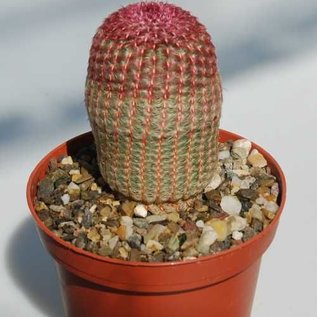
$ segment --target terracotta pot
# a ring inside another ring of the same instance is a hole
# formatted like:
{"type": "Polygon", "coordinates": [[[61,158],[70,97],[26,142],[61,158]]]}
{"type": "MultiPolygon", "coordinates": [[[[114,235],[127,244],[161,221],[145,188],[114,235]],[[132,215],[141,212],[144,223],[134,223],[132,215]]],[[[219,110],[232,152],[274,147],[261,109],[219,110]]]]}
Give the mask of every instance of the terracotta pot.
{"type": "MultiPolygon", "coordinates": [[[[53,234],[42,222],[35,211],[33,202],[36,194],[38,182],[44,177],[49,160],[62,154],[68,154],[72,155],[83,146],[94,141],[91,133],[86,133],[64,143],[53,150],[40,161],[30,176],[27,187],[27,201],[32,214],[36,222],[40,237],[44,245],[56,261],[62,286],[66,313],[68,317],[121,317],[125,316],[152,317],[172,316],[177,317],[203,316],[224,317],[246,317],[250,316],[253,299],[262,255],[270,244],[275,234],[286,197],[286,184],[282,170],[272,156],[255,144],[252,145],[264,154],[274,174],[278,178],[280,185],[280,209],[271,224],[262,232],[250,240],[232,249],[213,255],[185,262],[157,263],[130,262],[102,257],[82,250],[62,240],[53,234]]],[[[233,140],[241,137],[235,134],[221,130],[220,135],[220,141],[233,140]]]]}

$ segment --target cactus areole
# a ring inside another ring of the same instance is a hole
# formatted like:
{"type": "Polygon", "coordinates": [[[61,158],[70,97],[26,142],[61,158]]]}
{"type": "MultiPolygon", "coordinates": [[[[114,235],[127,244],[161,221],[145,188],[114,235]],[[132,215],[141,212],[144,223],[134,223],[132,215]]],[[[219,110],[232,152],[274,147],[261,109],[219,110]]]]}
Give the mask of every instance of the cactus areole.
{"type": "Polygon", "coordinates": [[[86,104],[97,149],[99,167],[102,175],[111,188],[134,200],[146,203],[158,203],[184,200],[202,192],[211,179],[216,166],[218,151],[218,131],[222,100],[222,90],[214,46],[204,26],[188,12],[171,4],[156,2],[143,2],[126,6],[109,16],[98,29],[91,46],[86,87],[86,104]]]}

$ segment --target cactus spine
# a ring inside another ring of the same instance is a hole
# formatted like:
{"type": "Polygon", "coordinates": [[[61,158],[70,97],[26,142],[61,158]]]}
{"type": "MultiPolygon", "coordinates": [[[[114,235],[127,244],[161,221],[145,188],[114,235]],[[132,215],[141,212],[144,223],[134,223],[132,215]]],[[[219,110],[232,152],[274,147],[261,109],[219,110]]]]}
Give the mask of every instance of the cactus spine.
{"type": "Polygon", "coordinates": [[[205,28],[188,12],[171,4],[156,2],[144,2],[129,5],[110,15],[97,30],[91,47],[86,85],[86,105],[97,149],[98,161],[102,175],[111,188],[135,200],[150,203],[157,203],[186,199],[201,192],[212,178],[217,159],[218,130],[222,100],[222,87],[216,61],[215,49],[205,28]]]}

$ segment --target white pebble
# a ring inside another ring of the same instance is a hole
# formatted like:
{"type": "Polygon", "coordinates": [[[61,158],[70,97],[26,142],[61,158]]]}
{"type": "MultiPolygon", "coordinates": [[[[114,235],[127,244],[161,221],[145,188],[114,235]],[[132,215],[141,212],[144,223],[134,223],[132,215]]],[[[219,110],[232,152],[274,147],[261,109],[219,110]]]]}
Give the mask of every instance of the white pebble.
{"type": "Polygon", "coordinates": [[[198,251],[203,254],[208,254],[210,246],[216,241],[218,236],[217,235],[216,231],[211,227],[209,226],[205,226],[201,235],[199,241],[197,248],[198,251]]]}
{"type": "Polygon", "coordinates": [[[184,257],[183,260],[185,261],[189,260],[193,260],[197,259],[197,257],[191,256],[186,256],[188,257],[184,257]]]}
{"type": "Polygon", "coordinates": [[[207,192],[211,190],[213,190],[217,188],[218,188],[222,181],[222,180],[219,174],[215,174],[211,180],[210,182],[205,189],[205,192],[207,192]]]}
{"type": "Polygon", "coordinates": [[[93,204],[89,210],[91,213],[94,213],[97,207],[97,206],[95,203],[94,206],[93,204]]]}
{"type": "MultiPolygon", "coordinates": [[[[102,192],[101,186],[100,188],[96,183],[92,183],[90,188],[91,188],[92,191],[97,191],[100,195],[102,192]]],[[[115,206],[114,204],[115,200],[114,202],[113,200],[112,205],[115,206]]]]}
{"type": "Polygon", "coordinates": [[[205,223],[204,225],[204,221],[200,220],[199,219],[196,223],[196,225],[197,227],[202,229],[203,227],[204,229],[205,223]]]}
{"type": "Polygon", "coordinates": [[[132,226],[129,226],[125,225],[125,239],[127,240],[132,236],[133,232],[133,230],[132,226]]]}
{"type": "Polygon", "coordinates": [[[236,196],[228,195],[223,197],[222,197],[220,205],[222,209],[226,212],[231,215],[239,214],[241,210],[242,206],[240,201],[239,200],[236,196]]]}
{"type": "Polygon", "coordinates": [[[268,201],[262,196],[264,195],[260,195],[256,200],[255,202],[259,205],[263,205],[267,203],[268,201]]]}
{"type": "Polygon", "coordinates": [[[127,216],[122,216],[120,219],[120,224],[123,225],[127,226],[128,227],[132,227],[133,225],[133,219],[131,217],[127,216]]]}
{"type": "Polygon", "coordinates": [[[233,169],[232,172],[238,176],[240,177],[241,176],[248,176],[250,175],[250,171],[249,170],[239,169],[233,169]]]}
{"type": "Polygon", "coordinates": [[[72,221],[64,221],[66,222],[61,222],[58,227],[61,228],[65,226],[69,226],[76,227],[75,223],[72,221]]]}
{"type": "Polygon", "coordinates": [[[234,231],[232,234],[232,238],[235,240],[241,240],[243,236],[243,233],[239,231],[234,231]]]}
{"type": "Polygon", "coordinates": [[[278,197],[279,193],[279,185],[278,183],[274,183],[271,188],[271,194],[275,196],[276,197],[278,197]]]}
{"type": "Polygon", "coordinates": [[[253,204],[249,211],[249,212],[252,217],[253,218],[257,219],[263,222],[263,214],[261,210],[261,207],[259,205],[255,204],[253,204]]]}
{"type": "Polygon", "coordinates": [[[50,205],[49,208],[55,212],[61,212],[65,210],[65,207],[58,205],[50,205]]]}
{"type": "Polygon", "coordinates": [[[159,251],[163,249],[164,248],[162,244],[157,241],[153,240],[149,240],[146,245],[146,249],[147,249],[152,252],[159,251]]]}
{"type": "Polygon", "coordinates": [[[253,149],[248,157],[248,162],[254,167],[259,167],[261,168],[267,166],[267,162],[263,155],[262,154],[257,151],[259,150],[253,149]]]}
{"type": "Polygon", "coordinates": [[[278,211],[279,207],[274,201],[268,201],[264,204],[264,208],[269,211],[273,213],[276,213],[278,211]]]}
{"type": "Polygon", "coordinates": [[[73,182],[71,182],[68,186],[68,190],[80,190],[80,187],[76,184],[73,182]]]}
{"type": "Polygon", "coordinates": [[[224,151],[220,151],[218,155],[218,159],[221,160],[222,160],[226,159],[230,157],[230,151],[228,150],[222,150],[224,151]]]}
{"type": "Polygon", "coordinates": [[[111,250],[113,250],[118,242],[119,241],[119,237],[117,236],[115,236],[109,240],[108,244],[111,250]]]}
{"type": "Polygon", "coordinates": [[[61,164],[65,165],[69,165],[73,164],[73,161],[71,156],[66,156],[68,157],[64,157],[61,161],[61,164]]]}
{"type": "Polygon", "coordinates": [[[240,189],[240,187],[236,186],[232,186],[232,188],[230,192],[231,195],[235,195],[240,189]]]}
{"type": "Polygon", "coordinates": [[[245,218],[238,216],[230,216],[228,220],[230,227],[231,232],[238,231],[240,231],[244,229],[247,225],[247,220],[245,218]]]}
{"type": "Polygon", "coordinates": [[[246,178],[242,180],[240,187],[242,189],[249,189],[252,184],[256,181],[256,178],[251,176],[250,176],[246,177],[246,178]]]}
{"type": "Polygon", "coordinates": [[[134,212],[134,214],[137,216],[144,218],[146,217],[148,212],[147,211],[147,210],[143,204],[139,204],[135,207],[134,212]]]}
{"type": "Polygon", "coordinates": [[[98,191],[98,185],[94,182],[93,182],[90,187],[91,190],[94,191],[98,191]]]}
{"type": "Polygon", "coordinates": [[[160,222],[166,220],[167,218],[167,216],[163,214],[161,215],[151,215],[146,217],[147,222],[150,223],[160,222]]]}
{"type": "Polygon", "coordinates": [[[109,229],[105,229],[102,233],[102,240],[106,242],[107,242],[112,238],[112,234],[110,230],[109,229]]]}
{"type": "Polygon", "coordinates": [[[61,196],[61,199],[64,205],[67,205],[69,203],[70,199],[70,195],[68,194],[63,194],[65,195],[61,196]]]}
{"type": "Polygon", "coordinates": [[[122,247],[120,247],[118,251],[119,251],[120,255],[123,259],[127,259],[129,255],[128,251],[126,249],[122,247]]]}
{"type": "Polygon", "coordinates": [[[234,175],[232,176],[231,185],[234,187],[241,187],[242,180],[236,175],[234,175]]]}
{"type": "Polygon", "coordinates": [[[159,236],[166,230],[166,227],[162,225],[158,224],[155,224],[148,232],[144,234],[144,238],[143,239],[146,244],[149,240],[158,240],[159,236]]]}
{"type": "Polygon", "coordinates": [[[71,169],[69,172],[69,175],[80,175],[80,170],[75,169],[71,169]]]}
{"type": "Polygon", "coordinates": [[[246,139],[240,139],[233,142],[233,147],[232,151],[238,155],[242,158],[247,158],[251,149],[252,145],[250,141],[246,139]]]}

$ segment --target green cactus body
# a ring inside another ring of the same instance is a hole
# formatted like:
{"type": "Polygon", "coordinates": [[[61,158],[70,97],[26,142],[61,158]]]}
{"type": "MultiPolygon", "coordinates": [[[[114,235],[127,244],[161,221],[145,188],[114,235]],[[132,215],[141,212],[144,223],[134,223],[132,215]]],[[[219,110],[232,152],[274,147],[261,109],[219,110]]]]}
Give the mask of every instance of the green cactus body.
{"type": "Polygon", "coordinates": [[[201,192],[212,178],[217,159],[218,130],[222,99],[222,88],[216,62],[215,49],[205,28],[190,13],[170,4],[153,2],[129,5],[110,15],[98,29],[91,46],[86,87],[86,104],[97,150],[99,164],[102,175],[111,188],[130,198],[147,203],[157,203],[186,199],[201,192]]]}

